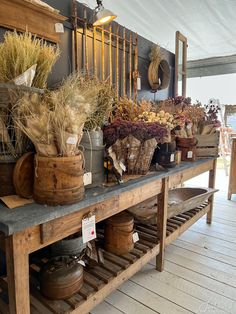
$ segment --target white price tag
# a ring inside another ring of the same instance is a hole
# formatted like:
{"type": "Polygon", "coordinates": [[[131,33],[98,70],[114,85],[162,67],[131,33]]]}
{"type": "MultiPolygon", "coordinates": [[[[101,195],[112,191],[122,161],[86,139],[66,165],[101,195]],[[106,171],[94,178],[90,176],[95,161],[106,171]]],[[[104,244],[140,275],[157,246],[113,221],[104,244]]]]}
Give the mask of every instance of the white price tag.
{"type": "Polygon", "coordinates": [[[83,243],[86,243],[96,238],[96,230],[95,215],[92,216],[88,218],[86,218],[82,220],[82,235],[83,243]]]}
{"type": "Polygon", "coordinates": [[[129,161],[130,160],[134,160],[135,158],[135,156],[136,155],[132,154],[128,156],[129,161]]]}
{"type": "Polygon", "coordinates": [[[192,151],[188,151],[187,156],[187,158],[192,158],[193,156],[193,152],[192,151]]]}
{"type": "Polygon", "coordinates": [[[123,163],[123,162],[120,161],[120,165],[121,169],[125,172],[126,171],[126,167],[123,163]]]}
{"type": "Polygon", "coordinates": [[[62,23],[55,23],[55,29],[56,33],[64,33],[64,27],[62,23]]]}
{"type": "Polygon", "coordinates": [[[170,156],[170,162],[174,162],[175,158],[175,154],[173,152],[170,156]]]}
{"type": "Polygon", "coordinates": [[[86,266],[84,261],[83,260],[79,260],[78,263],[81,264],[84,268],[86,266]]]}
{"type": "Polygon", "coordinates": [[[139,236],[137,232],[134,232],[133,235],[133,242],[135,243],[139,241],[139,236]]]}
{"type": "Polygon", "coordinates": [[[90,172],[86,172],[88,173],[84,173],[83,178],[84,186],[91,184],[92,184],[92,173],[90,172]]]}
{"type": "Polygon", "coordinates": [[[69,139],[66,140],[67,145],[68,144],[74,145],[77,144],[78,139],[77,135],[74,137],[71,136],[67,138],[69,139]]]}

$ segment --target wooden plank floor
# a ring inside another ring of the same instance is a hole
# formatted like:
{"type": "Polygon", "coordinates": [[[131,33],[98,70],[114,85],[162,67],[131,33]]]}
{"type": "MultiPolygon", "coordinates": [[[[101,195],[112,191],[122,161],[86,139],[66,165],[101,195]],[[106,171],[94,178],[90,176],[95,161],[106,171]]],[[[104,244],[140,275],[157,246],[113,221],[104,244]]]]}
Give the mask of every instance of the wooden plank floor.
{"type": "MultiPolygon", "coordinates": [[[[227,191],[228,179],[223,170],[218,169],[217,174],[216,187],[220,189],[215,198],[213,221],[212,225],[207,225],[204,218],[200,220],[187,231],[177,240],[166,249],[165,270],[161,273],[157,272],[154,267],[155,260],[148,264],[138,273],[122,285],[119,289],[114,292],[102,303],[91,312],[93,314],[116,314],[121,313],[136,314],[163,313],[167,314],[184,313],[213,313],[217,314],[226,313],[236,314],[236,195],[233,195],[232,201],[227,201],[227,191]]],[[[207,186],[208,178],[206,173],[188,182],[185,186],[207,186]]]]}

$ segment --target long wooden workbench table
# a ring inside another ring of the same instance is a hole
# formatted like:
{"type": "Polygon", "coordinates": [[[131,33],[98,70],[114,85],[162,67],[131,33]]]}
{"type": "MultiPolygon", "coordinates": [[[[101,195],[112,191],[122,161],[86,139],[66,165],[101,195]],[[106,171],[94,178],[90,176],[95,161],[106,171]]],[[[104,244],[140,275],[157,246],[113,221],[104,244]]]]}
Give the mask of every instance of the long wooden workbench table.
{"type": "Polygon", "coordinates": [[[168,190],[201,173],[209,171],[208,187],[214,187],[216,162],[215,158],[208,158],[189,163],[183,163],[179,166],[166,172],[151,173],[138,179],[132,180],[120,185],[108,188],[98,188],[87,191],[85,200],[73,205],[52,207],[35,204],[25,206],[10,210],[0,204],[0,230],[4,235],[4,240],[7,263],[7,282],[0,279],[0,286],[2,290],[7,290],[9,297],[9,306],[0,297],[0,311],[5,314],[10,312],[12,314],[44,313],[42,309],[47,309],[48,313],[87,313],[105,298],[109,293],[134,274],[153,257],[157,256],[157,270],[162,271],[164,263],[164,248],[207,212],[207,222],[211,224],[213,196],[208,204],[204,204],[200,207],[179,218],[167,220],[167,212],[168,190]],[[85,287],[73,297],[67,300],[59,302],[49,301],[43,298],[37,289],[30,288],[29,271],[29,254],[80,230],[82,218],[90,213],[96,214],[96,223],[156,195],[158,199],[158,222],[156,227],[145,228],[145,226],[135,226],[141,240],[135,244],[135,248],[128,256],[117,257],[105,252],[105,261],[103,273],[86,274],[85,287]]]}

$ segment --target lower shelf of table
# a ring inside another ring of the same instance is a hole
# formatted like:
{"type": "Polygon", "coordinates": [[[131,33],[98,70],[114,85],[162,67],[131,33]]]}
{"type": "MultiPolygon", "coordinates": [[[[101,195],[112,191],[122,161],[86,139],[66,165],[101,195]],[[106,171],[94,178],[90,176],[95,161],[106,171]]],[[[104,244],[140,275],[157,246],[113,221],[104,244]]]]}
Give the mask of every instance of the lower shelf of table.
{"type": "MultiPolygon", "coordinates": [[[[91,269],[86,269],[84,273],[84,284],[81,290],[70,298],[65,300],[57,301],[51,301],[43,297],[37,287],[37,273],[45,260],[40,260],[38,264],[31,265],[30,270],[32,281],[30,294],[31,308],[31,313],[35,314],[41,313],[45,314],[80,313],[80,314],[87,313],[104,299],[109,294],[137,272],[147,263],[153,258],[159,254],[159,241],[157,237],[157,227],[152,225],[147,225],[139,223],[135,225],[136,230],[139,234],[139,241],[135,244],[135,248],[128,254],[120,256],[115,255],[104,251],[104,265],[98,266],[91,269]]],[[[210,210],[210,205],[206,203],[197,208],[167,220],[166,246],[168,245],[193,224],[210,210]]],[[[2,298],[0,298],[0,312],[5,314],[10,312],[7,302],[7,283],[6,279],[0,278],[0,288],[2,291],[2,298]]]]}

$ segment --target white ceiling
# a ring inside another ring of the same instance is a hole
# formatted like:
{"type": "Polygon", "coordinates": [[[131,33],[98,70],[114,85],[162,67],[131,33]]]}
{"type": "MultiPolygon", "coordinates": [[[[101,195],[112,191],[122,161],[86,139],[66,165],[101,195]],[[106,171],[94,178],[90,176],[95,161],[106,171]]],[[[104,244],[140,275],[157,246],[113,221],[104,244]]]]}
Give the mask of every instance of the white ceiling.
{"type": "MultiPolygon", "coordinates": [[[[236,54],[236,0],[142,0],[103,0],[104,6],[117,14],[117,22],[144,37],[160,45],[170,51],[174,52],[175,42],[175,33],[177,29],[188,38],[188,60],[195,60],[220,56],[226,56],[236,54]]],[[[85,3],[91,8],[96,7],[96,0],[79,0],[79,2],[85,3]]]]}

